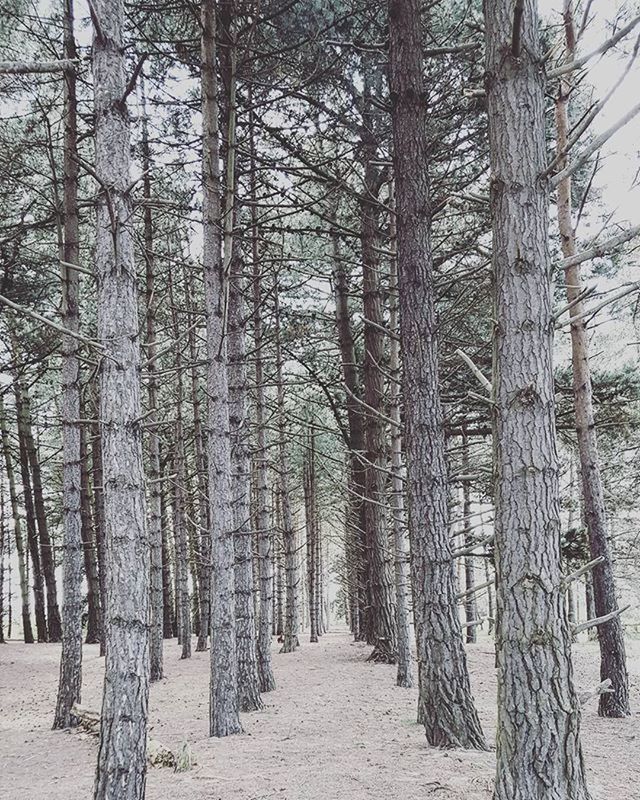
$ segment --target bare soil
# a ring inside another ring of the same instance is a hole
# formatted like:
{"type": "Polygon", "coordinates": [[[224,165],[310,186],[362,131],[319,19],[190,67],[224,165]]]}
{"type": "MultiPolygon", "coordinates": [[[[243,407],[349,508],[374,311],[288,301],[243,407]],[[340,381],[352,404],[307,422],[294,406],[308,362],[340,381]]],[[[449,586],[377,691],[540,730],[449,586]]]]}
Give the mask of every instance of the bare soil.
{"type": "MultiPolygon", "coordinates": [[[[328,633],[317,646],[305,642],[297,653],[282,655],[274,648],[274,669],[279,689],[265,696],[266,710],[243,715],[244,734],[217,741],[208,737],[208,653],[195,653],[190,661],[181,661],[175,641],[165,643],[166,679],[151,687],[150,736],[176,751],[187,740],[198,762],[190,772],[176,773],[166,768],[149,768],[146,800],[261,800],[266,797],[287,800],[420,800],[432,796],[438,800],[489,800],[495,763],[493,752],[441,751],[428,747],[421,727],[415,723],[416,691],[395,687],[395,667],[366,663],[369,647],[351,642],[348,633],[328,633]]],[[[92,796],[97,740],[84,733],[50,731],[55,702],[60,651],[58,645],[29,645],[12,642],[0,647],[0,797],[9,800],[86,800],[92,796]]],[[[598,718],[596,699],[583,708],[583,742],[593,800],[640,800],[640,641],[628,642],[634,716],[619,721],[598,718]]],[[[474,692],[486,734],[492,742],[495,734],[495,678],[492,645],[486,642],[468,648],[474,692]]],[[[99,711],[104,667],[95,645],[85,647],[83,705],[99,711]]],[[[584,691],[598,683],[598,650],[593,642],[575,646],[577,688],[584,691]]]]}

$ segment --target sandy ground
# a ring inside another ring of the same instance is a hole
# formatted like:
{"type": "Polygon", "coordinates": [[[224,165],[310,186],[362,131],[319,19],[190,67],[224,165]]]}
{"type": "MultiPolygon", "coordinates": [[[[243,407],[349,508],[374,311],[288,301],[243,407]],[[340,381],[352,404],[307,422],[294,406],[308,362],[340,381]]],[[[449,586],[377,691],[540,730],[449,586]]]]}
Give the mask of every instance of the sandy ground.
{"type": "MultiPolygon", "coordinates": [[[[369,648],[351,642],[347,633],[329,633],[315,646],[305,642],[296,654],[282,655],[273,650],[278,690],[265,696],[266,710],[243,716],[244,734],[223,740],[208,739],[208,654],[196,653],[190,661],[180,661],[176,642],[166,643],[165,658],[167,677],[151,689],[150,718],[151,736],[176,750],[185,739],[190,743],[198,763],[190,772],[177,774],[166,768],[149,768],[147,800],[261,800],[269,797],[284,800],[392,800],[420,800],[432,796],[438,800],[486,800],[490,797],[495,756],[491,753],[437,751],[428,747],[421,727],[415,724],[416,691],[394,687],[394,667],[365,663],[369,648]]],[[[85,800],[91,797],[97,747],[95,739],[78,732],[50,731],[57,683],[59,646],[12,643],[0,647],[0,797],[15,800],[85,800]]],[[[640,800],[640,641],[628,643],[632,673],[634,716],[624,720],[601,720],[596,713],[595,699],[584,708],[583,741],[593,800],[640,800]]],[[[486,734],[493,740],[495,729],[495,682],[491,644],[485,643],[468,648],[473,687],[486,734]]],[[[83,705],[99,710],[103,667],[95,646],[85,647],[83,705]]],[[[597,646],[581,643],[575,650],[578,689],[585,689],[597,683],[597,646]]]]}

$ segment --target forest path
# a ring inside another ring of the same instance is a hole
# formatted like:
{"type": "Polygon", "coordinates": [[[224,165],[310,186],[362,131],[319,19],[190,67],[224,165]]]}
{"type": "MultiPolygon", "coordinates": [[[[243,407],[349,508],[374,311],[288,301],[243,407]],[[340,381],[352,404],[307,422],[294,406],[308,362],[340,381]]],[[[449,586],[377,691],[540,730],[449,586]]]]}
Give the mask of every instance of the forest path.
{"type": "MultiPolygon", "coordinates": [[[[242,716],[245,734],[222,740],[208,739],[208,653],[195,653],[190,661],[180,661],[176,641],[165,643],[166,679],[151,687],[150,736],[177,750],[186,738],[198,762],[191,772],[176,774],[167,769],[149,769],[146,800],[321,800],[423,800],[431,795],[438,800],[489,800],[495,759],[492,753],[436,751],[427,746],[422,728],[415,723],[416,691],[395,687],[395,667],[366,663],[370,647],[352,642],[347,632],[331,632],[312,646],[303,635],[301,648],[294,654],[272,654],[278,690],[264,696],[266,710],[242,716]]],[[[59,645],[0,645],[0,797],[15,800],[86,800],[92,796],[97,741],[85,734],[50,731],[58,676],[59,645]]],[[[599,720],[592,700],[584,713],[584,744],[592,793],[600,800],[640,800],[640,714],[626,720],[599,720]]],[[[493,740],[495,721],[495,687],[492,644],[485,642],[468,649],[473,688],[486,734],[493,740]]],[[[95,709],[100,707],[103,666],[95,645],[85,647],[83,705],[95,709]]],[[[578,687],[582,689],[597,683],[598,664],[597,647],[592,643],[576,646],[575,657],[578,687]]],[[[640,642],[629,642],[633,708],[640,711],[640,642]]]]}

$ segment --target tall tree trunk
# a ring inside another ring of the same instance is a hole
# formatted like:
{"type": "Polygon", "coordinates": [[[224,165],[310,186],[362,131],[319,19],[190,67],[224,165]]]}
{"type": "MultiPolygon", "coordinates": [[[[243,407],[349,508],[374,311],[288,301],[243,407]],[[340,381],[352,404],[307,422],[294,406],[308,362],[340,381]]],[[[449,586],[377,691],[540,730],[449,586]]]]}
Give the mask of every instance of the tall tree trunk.
{"type": "Polygon", "coordinates": [[[163,603],[163,639],[171,639],[177,635],[176,622],[174,611],[174,601],[171,568],[171,555],[168,534],[165,487],[166,483],[163,477],[163,462],[161,453],[160,464],[160,502],[162,545],[162,581],[163,603]]]}
{"type": "Polygon", "coordinates": [[[55,576],[55,561],[52,543],[48,528],[43,489],[40,463],[33,434],[30,399],[27,386],[23,384],[20,387],[22,398],[23,422],[23,428],[32,483],[33,501],[37,527],[41,566],[46,588],[47,614],[47,633],[49,642],[61,642],[61,623],[57,595],[57,588],[55,576]]]}
{"type": "Polygon", "coordinates": [[[331,236],[332,242],[333,276],[336,323],[343,379],[347,393],[346,404],[349,435],[350,465],[348,479],[349,500],[352,510],[350,515],[351,527],[351,555],[353,562],[355,604],[358,612],[354,617],[357,623],[354,627],[354,636],[356,640],[364,639],[370,626],[370,589],[368,579],[368,572],[365,509],[366,475],[364,425],[362,406],[359,402],[361,391],[348,299],[349,291],[345,259],[341,256],[338,236],[335,226],[337,222],[337,207],[329,210],[330,218],[333,224],[331,236]]]}
{"type": "MultiPolygon", "coordinates": [[[[413,686],[408,599],[408,555],[404,502],[404,472],[402,452],[400,379],[401,378],[398,305],[398,293],[396,260],[392,258],[390,279],[391,285],[391,298],[389,326],[391,334],[389,368],[391,378],[389,415],[394,424],[391,433],[391,494],[390,501],[392,512],[394,551],[394,569],[396,600],[396,618],[398,659],[396,681],[398,686],[408,688],[413,686]]],[[[396,237],[395,216],[392,215],[392,238],[396,237]]]]}
{"type": "MultiPolygon", "coordinates": [[[[80,366],[78,356],[78,341],[71,335],[65,335],[62,341],[62,400],[61,404],[63,479],[63,560],[62,643],[57,701],[53,729],[67,728],[76,723],[70,709],[81,699],[82,663],[82,568],[80,430],[78,421],[80,414],[80,366]]],[[[62,323],[67,330],[75,332],[79,331],[79,273],[71,265],[79,265],[79,227],[77,201],[78,182],[77,147],[77,109],[75,72],[67,71],[64,75],[64,216],[62,280],[62,323]]],[[[71,59],[77,58],[74,34],[74,17],[73,0],[65,0],[63,26],[65,57],[71,59]]]]}
{"type": "Polygon", "coordinates": [[[208,462],[212,565],[211,648],[210,734],[218,737],[240,732],[238,683],[237,678],[234,582],[234,549],[230,483],[231,468],[229,430],[229,416],[225,327],[226,283],[222,260],[220,229],[220,191],[216,57],[216,3],[212,0],[202,0],[201,77],[202,89],[203,147],[203,258],[205,282],[205,307],[207,315],[207,378],[208,410],[207,452],[208,462]]]}
{"type": "Polygon", "coordinates": [[[317,566],[317,545],[315,479],[315,434],[312,428],[309,434],[309,449],[304,461],[303,472],[303,482],[305,509],[305,517],[306,535],[308,604],[309,610],[310,632],[310,643],[318,643],[317,592],[317,579],[318,575],[317,566]]]}
{"type": "Polygon", "coordinates": [[[148,523],[150,546],[151,623],[150,636],[150,681],[157,681],[163,677],[163,639],[164,611],[162,550],[162,535],[160,447],[159,432],[160,418],[157,401],[158,394],[156,328],[157,298],[155,278],[155,264],[152,207],[151,202],[151,157],[144,77],[141,73],[143,196],[146,202],[143,210],[146,307],[145,322],[146,326],[147,392],[149,411],[147,418],[148,484],[149,488],[148,503],[148,523]]]}
{"type": "Polygon", "coordinates": [[[20,517],[13,462],[10,448],[8,424],[4,403],[4,395],[0,392],[0,427],[3,452],[8,483],[12,515],[20,582],[22,621],[24,642],[28,644],[34,643],[34,637],[31,623],[26,558],[22,528],[22,521],[20,517]]]}
{"type": "MultiPolygon", "coordinates": [[[[475,560],[473,554],[469,553],[464,558],[465,590],[467,592],[465,600],[465,621],[471,623],[478,618],[477,600],[475,590],[475,560]]],[[[462,510],[463,524],[463,539],[465,549],[471,549],[474,543],[471,529],[471,519],[472,509],[470,484],[468,480],[462,480],[463,506],[462,510]]],[[[467,434],[463,431],[462,442],[462,471],[465,476],[470,474],[469,455],[469,444],[467,434]]],[[[477,643],[477,629],[475,625],[470,624],[466,625],[466,643],[477,643]]]]}
{"type": "Polygon", "coordinates": [[[102,460],[102,446],[99,419],[99,390],[97,384],[92,387],[92,399],[93,415],[91,445],[92,469],[93,513],[98,562],[98,567],[100,594],[100,603],[103,613],[102,634],[100,644],[100,655],[104,656],[106,652],[106,530],[104,514],[104,496],[102,460]]]}
{"type": "Polygon", "coordinates": [[[433,746],[487,748],[472,697],[456,601],[455,568],[450,546],[448,504],[448,485],[443,414],[439,392],[437,330],[431,249],[428,146],[427,139],[428,121],[422,70],[420,7],[418,0],[389,0],[390,41],[390,78],[396,195],[397,250],[403,362],[410,542],[413,552],[412,562],[418,639],[419,677],[419,710],[429,743],[433,746]]]}
{"type": "Polygon", "coordinates": [[[567,622],[561,567],[559,498],[552,357],[553,318],[550,285],[551,266],[548,248],[549,186],[543,175],[546,168],[545,119],[545,84],[536,0],[496,0],[485,5],[487,103],[492,177],[491,196],[495,298],[494,429],[496,491],[495,512],[495,542],[497,585],[497,616],[496,633],[498,685],[497,768],[494,796],[497,800],[584,800],[588,797],[579,735],[580,708],[573,681],[571,638],[567,622]]]}
{"type": "Polygon", "coordinates": [[[101,730],[95,786],[95,800],[142,800],[145,791],[147,728],[149,682],[150,555],[145,516],[145,493],[141,431],[140,352],[136,275],[133,240],[133,210],[130,169],[130,130],[126,99],[127,79],[123,36],[125,13],[123,0],[97,0],[93,5],[94,36],[92,49],[95,117],[96,174],[100,183],[96,239],[98,338],[105,352],[101,367],[100,405],[106,534],[107,599],[106,614],[107,638],[104,691],[101,715],[101,730]]]}
{"type": "Polygon", "coordinates": [[[285,565],[285,615],[282,653],[294,652],[299,646],[299,611],[300,607],[299,586],[300,580],[298,567],[297,538],[291,505],[290,472],[286,449],[287,429],[281,336],[281,322],[279,300],[279,285],[277,284],[274,299],[275,303],[275,345],[278,423],[278,487],[282,524],[282,535],[285,565]]]}
{"type": "MultiPolygon", "coordinates": [[[[83,543],[83,550],[85,573],[87,585],[87,605],[88,609],[87,628],[85,643],[90,644],[98,643],[102,640],[103,616],[103,610],[100,603],[100,592],[98,568],[97,551],[92,522],[90,493],[91,489],[89,477],[88,454],[86,438],[86,428],[82,425],[81,430],[81,535],[83,543]]],[[[81,414],[84,406],[81,401],[81,414]]]]}
{"type": "MultiPolygon", "coordinates": [[[[597,443],[589,353],[589,337],[584,302],[580,299],[583,289],[580,264],[576,264],[565,268],[566,299],[572,306],[571,338],[574,404],[584,507],[591,557],[604,559],[593,568],[592,576],[595,613],[598,617],[614,613],[618,607],[611,549],[607,535],[607,522],[597,443]]],[[[619,615],[597,628],[600,651],[600,680],[611,679],[613,692],[599,694],[599,715],[607,717],[622,717],[630,714],[629,687],[622,622],[619,615]]],[[[577,247],[572,214],[572,179],[568,175],[558,185],[557,209],[559,230],[563,255],[566,260],[576,255],[577,247]]],[[[557,151],[560,155],[566,151],[570,132],[569,113],[570,95],[575,86],[571,72],[561,78],[556,104],[557,151]]],[[[576,53],[576,36],[571,2],[564,0],[564,26],[568,62],[574,61],[576,53]]],[[[562,154],[558,162],[558,170],[562,171],[567,165],[568,157],[562,154]]]]}
{"type": "MultiPolygon", "coordinates": [[[[4,498],[4,480],[0,478],[0,644],[5,644],[5,638],[4,632],[5,628],[5,606],[4,602],[5,596],[5,555],[10,559],[8,544],[9,539],[6,533],[5,521],[4,498]]],[[[9,594],[8,601],[8,606],[10,610],[11,598],[9,594]]],[[[9,621],[9,631],[10,629],[10,619],[9,621]]]]}
{"type": "Polygon", "coordinates": [[[374,65],[372,57],[368,54],[364,59],[363,119],[362,148],[364,163],[364,189],[360,205],[363,278],[364,341],[363,374],[365,414],[366,472],[366,499],[364,511],[370,591],[370,616],[367,642],[374,645],[374,659],[394,664],[397,659],[396,629],[391,576],[391,556],[386,525],[386,478],[387,456],[386,424],[382,417],[385,403],[383,364],[384,360],[385,326],[380,276],[380,212],[378,198],[381,180],[374,162],[377,155],[377,145],[374,132],[375,116],[372,98],[374,88],[379,82],[379,68],[374,65]]]}
{"type": "Polygon", "coordinates": [[[37,642],[47,642],[47,624],[46,620],[44,582],[40,561],[40,556],[30,473],[26,440],[25,412],[19,379],[17,377],[14,382],[17,421],[18,425],[19,459],[23,492],[23,500],[26,517],[28,551],[31,559],[32,571],[32,585],[34,596],[34,606],[36,622],[37,642]]]}

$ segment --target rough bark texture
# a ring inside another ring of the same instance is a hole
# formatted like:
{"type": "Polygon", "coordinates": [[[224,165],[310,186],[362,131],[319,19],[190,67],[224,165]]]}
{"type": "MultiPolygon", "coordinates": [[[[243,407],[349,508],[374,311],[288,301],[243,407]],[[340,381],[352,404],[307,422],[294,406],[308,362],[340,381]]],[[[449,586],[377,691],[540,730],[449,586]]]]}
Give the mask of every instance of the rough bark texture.
{"type": "Polygon", "coordinates": [[[207,446],[210,512],[212,572],[211,638],[210,735],[224,736],[241,731],[237,677],[234,587],[234,549],[230,483],[231,464],[230,453],[228,391],[226,366],[225,311],[225,279],[222,260],[220,228],[220,192],[216,55],[216,4],[211,0],[202,0],[201,70],[203,133],[203,257],[205,284],[205,307],[207,315],[207,378],[208,412],[207,446]]]}
{"type": "Polygon", "coordinates": [[[580,709],[573,683],[571,647],[562,583],[560,541],[560,519],[552,357],[553,319],[551,301],[548,238],[549,197],[547,180],[542,177],[546,166],[544,106],[545,84],[536,0],[523,0],[514,31],[514,3],[510,0],[485,3],[486,53],[486,82],[491,158],[491,202],[495,291],[494,432],[496,493],[495,540],[497,583],[497,618],[496,633],[498,685],[497,768],[494,796],[497,800],[584,800],[588,799],[579,734],[580,709]]]}
{"type": "Polygon", "coordinates": [[[448,484],[443,417],[438,385],[438,353],[431,250],[427,130],[428,123],[423,84],[419,3],[415,0],[391,0],[389,4],[390,36],[390,76],[396,196],[397,249],[404,385],[409,525],[413,559],[414,602],[418,607],[419,709],[429,743],[436,746],[486,748],[486,744],[472,698],[456,600],[455,569],[450,547],[448,508],[448,484]]]}
{"type": "Polygon", "coordinates": [[[104,502],[102,456],[102,447],[99,420],[99,391],[96,384],[92,388],[92,413],[94,420],[91,427],[92,435],[92,478],[93,500],[93,512],[98,560],[98,566],[100,590],[100,601],[103,613],[102,637],[100,643],[100,655],[104,656],[106,652],[106,622],[104,612],[106,605],[106,531],[104,512],[104,502]]]}
{"type": "Polygon", "coordinates": [[[145,794],[147,725],[149,678],[149,579],[150,557],[145,515],[145,493],[142,455],[139,332],[133,238],[133,206],[130,191],[130,132],[125,93],[127,82],[123,35],[125,14],[123,0],[96,0],[92,54],[93,66],[96,149],[96,173],[100,182],[97,219],[96,257],[98,336],[105,353],[101,368],[100,407],[103,465],[107,571],[107,646],[100,743],[95,785],[95,800],[142,800],[145,794]]]}
{"type": "Polygon", "coordinates": [[[151,159],[144,79],[141,74],[142,122],[143,195],[146,202],[144,209],[144,246],[146,307],[145,322],[146,326],[147,392],[149,411],[147,418],[148,496],[147,501],[151,567],[150,572],[151,631],[150,642],[150,681],[157,681],[163,677],[163,621],[164,617],[163,598],[161,484],[159,425],[160,421],[157,403],[158,384],[157,371],[156,318],[157,299],[155,281],[155,266],[151,196],[151,159]]]}
{"type": "Polygon", "coordinates": [[[4,395],[0,393],[0,421],[3,452],[8,483],[15,540],[20,582],[22,622],[24,642],[28,644],[34,643],[34,637],[31,623],[26,558],[22,528],[22,521],[20,517],[13,462],[10,447],[8,426],[4,403],[4,395]]]}
{"type": "Polygon", "coordinates": [[[306,537],[308,602],[310,626],[310,643],[318,643],[318,610],[317,599],[318,595],[317,586],[318,579],[317,560],[318,550],[317,546],[315,476],[315,437],[312,430],[309,437],[309,450],[304,462],[303,473],[303,485],[304,493],[306,537]]]}
{"type": "MultiPolygon", "coordinates": [[[[475,557],[470,553],[464,557],[465,590],[467,593],[465,601],[465,621],[470,623],[477,619],[478,615],[476,594],[474,590],[475,586],[475,557]]],[[[463,542],[466,549],[472,548],[474,543],[471,529],[471,515],[472,511],[471,498],[471,490],[469,480],[464,480],[462,484],[463,505],[462,509],[463,529],[463,542]]],[[[469,446],[467,434],[463,431],[462,442],[462,461],[461,465],[462,473],[467,476],[470,472],[469,457],[469,446]]],[[[466,643],[475,643],[477,639],[477,626],[468,624],[466,628],[466,643]]]]}
{"type": "MultiPolygon", "coordinates": [[[[80,432],[77,421],[80,415],[80,400],[78,342],[73,336],[64,336],[62,342],[62,398],[61,403],[63,482],[62,496],[63,506],[63,557],[62,647],[57,701],[53,728],[68,728],[74,723],[71,713],[73,705],[81,702],[82,658],[82,562],[81,507],[80,432]]],[[[79,239],[77,201],[78,167],[75,161],[77,131],[76,124],[76,87],[75,74],[69,70],[64,77],[64,228],[63,259],[66,264],[79,264],[79,239]]],[[[78,293],[79,287],[79,275],[77,271],[61,265],[62,289],[62,324],[70,331],[79,331],[78,293]]],[[[64,39],[65,55],[69,58],[76,58],[74,31],[73,0],[64,0],[64,39]]]]}
{"type": "MultiPolygon", "coordinates": [[[[87,587],[87,628],[85,642],[91,644],[100,642],[103,634],[103,611],[100,600],[100,589],[98,567],[97,550],[92,521],[88,453],[86,440],[87,436],[86,428],[82,425],[81,432],[81,532],[85,572],[87,587]]],[[[85,412],[81,402],[81,415],[85,412]]]]}
{"type": "MultiPolygon", "coordinates": [[[[579,319],[571,324],[571,338],[574,402],[585,519],[588,533],[591,558],[604,558],[602,562],[594,567],[592,574],[595,615],[599,617],[615,612],[618,607],[611,549],[607,535],[607,520],[599,461],[589,358],[589,337],[584,302],[578,299],[583,291],[580,264],[574,264],[565,270],[567,301],[572,304],[571,316],[579,319]]],[[[600,694],[599,715],[609,717],[621,717],[630,714],[629,688],[623,628],[620,615],[597,627],[601,658],[600,667],[601,680],[611,679],[613,692],[600,694]]],[[[559,231],[564,259],[574,257],[578,251],[573,223],[571,190],[572,180],[568,175],[558,185],[557,207],[559,231]]],[[[569,137],[569,103],[573,83],[570,72],[561,80],[556,104],[557,153],[565,152],[569,137]]],[[[576,39],[571,4],[564,2],[564,23],[568,62],[574,61],[576,52],[576,39]]],[[[557,168],[561,173],[568,165],[568,157],[559,157],[557,168]]]]}

